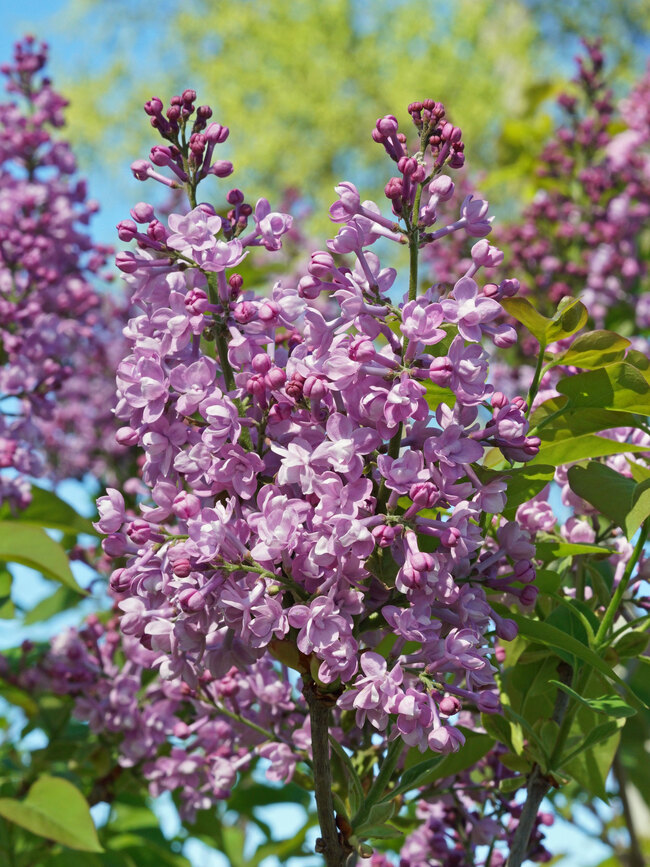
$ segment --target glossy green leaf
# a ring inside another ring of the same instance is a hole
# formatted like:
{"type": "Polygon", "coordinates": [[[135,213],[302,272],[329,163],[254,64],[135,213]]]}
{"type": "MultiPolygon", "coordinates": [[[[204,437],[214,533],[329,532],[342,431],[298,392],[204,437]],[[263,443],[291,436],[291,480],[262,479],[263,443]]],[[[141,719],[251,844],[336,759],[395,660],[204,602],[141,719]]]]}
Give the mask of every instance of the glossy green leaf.
{"type": "Polygon", "coordinates": [[[558,392],[567,396],[572,408],[593,408],[618,410],[650,416],[650,383],[637,368],[626,362],[619,362],[601,368],[561,379],[556,386],[558,392]]]}
{"type": "Polygon", "coordinates": [[[97,536],[97,532],[92,525],[91,521],[81,516],[68,504],[51,491],[32,485],[30,505],[13,516],[7,503],[0,510],[0,520],[10,520],[41,527],[60,530],[75,535],[82,533],[97,536]]]}
{"type": "Polygon", "coordinates": [[[591,461],[585,466],[571,467],[568,472],[568,481],[573,492],[584,499],[624,530],[628,538],[631,539],[645,519],[650,515],[650,480],[639,483],[596,461],[591,461]]]}
{"type": "Polygon", "coordinates": [[[430,409],[433,413],[442,402],[452,408],[456,405],[456,396],[451,389],[440,386],[430,380],[424,383],[426,390],[425,398],[430,409]]]}
{"type": "Polygon", "coordinates": [[[607,556],[613,552],[605,546],[589,544],[564,542],[563,540],[542,540],[537,543],[536,547],[537,557],[548,563],[550,560],[568,557],[573,557],[582,555],[601,556],[607,556]]]}
{"type": "Polygon", "coordinates": [[[554,363],[586,369],[601,367],[620,360],[624,358],[626,349],[630,344],[629,340],[613,331],[598,330],[583,334],[576,338],[566,352],[554,359],[554,363]]]}
{"type": "Polygon", "coordinates": [[[570,654],[602,674],[606,678],[620,686],[626,693],[631,704],[637,709],[644,704],[607,663],[590,648],[583,644],[572,636],[553,626],[543,622],[530,619],[517,612],[513,612],[498,603],[492,603],[495,610],[512,619],[517,623],[520,635],[530,638],[538,642],[554,648],[558,654],[563,658],[570,654]]]}
{"type": "Polygon", "coordinates": [[[62,547],[48,536],[42,528],[11,521],[2,521],[0,525],[0,559],[30,567],[40,572],[46,577],[56,580],[80,593],[85,593],[77,583],[71,571],[67,557],[62,547]]]}
{"type": "Polygon", "coordinates": [[[549,319],[538,312],[528,299],[518,296],[511,298],[504,299],[500,302],[506,311],[514,318],[526,327],[541,345],[545,346],[556,341],[570,336],[578,331],[587,323],[588,313],[584,306],[579,300],[570,298],[563,299],[552,319],[549,319]]]}
{"type": "Polygon", "coordinates": [[[566,297],[561,300],[555,313],[546,331],[546,342],[550,343],[567,338],[584,327],[588,320],[588,311],[582,302],[577,299],[566,297]]]}
{"type": "Polygon", "coordinates": [[[345,750],[338,742],[334,736],[330,734],[330,745],[332,749],[341,761],[345,770],[349,785],[350,806],[353,816],[360,808],[364,799],[364,793],[361,781],[353,764],[349,756],[345,750]]]}
{"type": "Polygon", "coordinates": [[[541,464],[533,466],[526,466],[508,473],[507,478],[507,504],[503,515],[509,520],[514,520],[516,511],[519,506],[527,502],[542,491],[547,484],[553,479],[555,472],[555,466],[541,464]]]}
{"type": "Polygon", "coordinates": [[[0,569],[0,619],[13,619],[15,615],[15,608],[11,598],[11,591],[13,578],[10,572],[5,569],[0,569]]]}
{"type": "Polygon", "coordinates": [[[42,600],[33,608],[27,612],[23,619],[23,625],[29,625],[47,620],[56,615],[77,605],[80,601],[79,594],[73,591],[67,586],[61,586],[54,593],[42,600]]]}
{"type": "Polygon", "coordinates": [[[594,434],[588,434],[580,436],[569,436],[552,442],[542,441],[539,452],[528,465],[531,468],[537,465],[547,465],[560,466],[590,458],[602,457],[614,454],[625,453],[639,453],[647,450],[647,446],[622,443],[616,440],[594,434]]]}
{"type": "Polygon", "coordinates": [[[595,698],[587,698],[578,694],[577,692],[567,685],[557,680],[549,681],[566,693],[573,699],[597,713],[617,718],[622,718],[633,716],[637,711],[625,702],[618,695],[608,695],[595,698]]]}
{"type": "Polygon", "coordinates": [[[545,402],[538,407],[531,418],[531,425],[538,427],[537,432],[543,442],[556,442],[592,433],[597,433],[619,427],[637,427],[646,423],[645,416],[620,410],[601,409],[594,407],[572,409],[565,397],[556,397],[545,402]]]}
{"type": "Polygon", "coordinates": [[[540,344],[544,344],[548,343],[546,336],[550,320],[538,312],[528,299],[522,296],[516,296],[511,298],[505,298],[500,301],[501,305],[507,312],[511,316],[526,327],[531,334],[537,339],[540,344]]]}
{"type": "Polygon", "coordinates": [[[62,778],[43,775],[33,784],[24,800],[0,798],[0,813],[4,818],[37,835],[77,850],[87,852],[102,852],[87,802],[77,788],[70,782],[62,778]]]}

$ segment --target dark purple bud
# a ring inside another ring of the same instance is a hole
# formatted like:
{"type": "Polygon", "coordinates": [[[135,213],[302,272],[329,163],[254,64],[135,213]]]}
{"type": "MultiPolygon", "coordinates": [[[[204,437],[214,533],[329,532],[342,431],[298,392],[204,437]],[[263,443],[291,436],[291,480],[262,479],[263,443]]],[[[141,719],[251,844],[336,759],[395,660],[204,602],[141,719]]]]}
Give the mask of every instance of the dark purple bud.
{"type": "Polygon", "coordinates": [[[538,594],[538,589],[530,584],[524,587],[519,597],[522,605],[526,607],[532,606],[535,602],[538,594]]]}
{"type": "Polygon", "coordinates": [[[214,145],[224,143],[229,135],[229,128],[225,127],[218,123],[211,123],[206,127],[205,134],[208,141],[209,142],[214,145]]]}
{"type": "Polygon", "coordinates": [[[382,136],[387,137],[394,135],[398,132],[398,122],[396,118],[390,114],[377,120],[376,125],[376,129],[380,132],[382,136]]]}
{"type": "Polygon", "coordinates": [[[484,713],[496,713],[500,708],[500,703],[498,695],[490,691],[483,691],[477,695],[476,703],[479,710],[484,713]]]}
{"type": "Polygon", "coordinates": [[[242,191],[236,188],[233,188],[227,193],[226,198],[229,204],[236,206],[244,202],[244,195],[242,191]]]}
{"type": "Polygon", "coordinates": [[[144,105],[144,110],[147,115],[153,116],[161,113],[163,106],[163,102],[157,97],[153,97],[148,101],[144,105]]]}

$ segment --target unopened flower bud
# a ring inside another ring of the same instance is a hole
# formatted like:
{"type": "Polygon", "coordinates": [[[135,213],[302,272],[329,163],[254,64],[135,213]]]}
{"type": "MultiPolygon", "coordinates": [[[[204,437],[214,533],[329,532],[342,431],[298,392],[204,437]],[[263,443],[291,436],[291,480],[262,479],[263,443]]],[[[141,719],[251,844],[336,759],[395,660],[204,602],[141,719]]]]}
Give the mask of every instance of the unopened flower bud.
{"type": "Polygon", "coordinates": [[[116,432],[115,438],[118,443],[123,446],[133,446],[137,444],[139,440],[139,436],[137,431],[130,427],[123,427],[116,432]]]}
{"type": "Polygon", "coordinates": [[[446,716],[451,716],[460,712],[461,708],[461,704],[458,698],[454,696],[444,696],[441,700],[438,706],[441,713],[446,716]]]}
{"type": "Polygon", "coordinates": [[[496,713],[500,708],[500,702],[498,697],[495,693],[486,690],[479,693],[477,697],[476,703],[479,710],[484,713],[496,713]]]}
{"type": "Polygon", "coordinates": [[[191,573],[192,569],[190,561],[186,559],[180,559],[173,564],[173,572],[175,576],[180,578],[184,578],[188,577],[191,573]]]}
{"type": "Polygon", "coordinates": [[[254,356],[251,362],[251,366],[256,373],[264,374],[268,372],[272,365],[272,359],[265,353],[259,353],[254,356]]]}
{"type": "Polygon", "coordinates": [[[134,220],[139,223],[149,223],[154,217],[154,207],[148,203],[143,202],[139,202],[131,209],[130,213],[134,220]]]}
{"type": "Polygon", "coordinates": [[[194,517],[200,512],[201,506],[199,498],[194,494],[182,491],[174,499],[172,506],[173,512],[180,518],[184,520],[194,517]]]}
{"type": "Polygon", "coordinates": [[[151,536],[151,525],[142,519],[137,518],[127,525],[126,531],[128,535],[135,544],[141,545],[147,542],[151,536]]]}

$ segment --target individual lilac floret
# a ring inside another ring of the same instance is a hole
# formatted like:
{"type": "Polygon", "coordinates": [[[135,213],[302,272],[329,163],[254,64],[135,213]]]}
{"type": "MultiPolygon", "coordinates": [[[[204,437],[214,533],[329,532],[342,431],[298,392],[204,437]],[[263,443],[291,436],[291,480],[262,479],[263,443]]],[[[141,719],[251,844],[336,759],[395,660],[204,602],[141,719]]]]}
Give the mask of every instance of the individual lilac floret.
{"type": "Polygon", "coordinates": [[[477,284],[470,277],[463,277],[455,285],[449,298],[442,300],[441,305],[447,321],[457,324],[459,332],[464,339],[473,342],[480,342],[482,335],[482,326],[492,321],[503,312],[498,302],[480,295],[477,284]]]}

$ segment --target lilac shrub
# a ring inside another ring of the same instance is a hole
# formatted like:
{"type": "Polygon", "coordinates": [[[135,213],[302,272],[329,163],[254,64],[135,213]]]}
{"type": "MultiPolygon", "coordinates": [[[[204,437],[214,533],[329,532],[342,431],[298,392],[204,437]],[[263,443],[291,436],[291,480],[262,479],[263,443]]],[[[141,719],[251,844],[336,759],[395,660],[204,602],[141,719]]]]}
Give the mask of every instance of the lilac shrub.
{"type": "MultiPolygon", "coordinates": [[[[516,338],[497,299],[513,292],[509,280],[485,293],[475,279],[481,267],[500,258],[499,251],[479,239],[471,267],[449,292],[416,294],[419,249],[458,231],[483,240],[491,228],[486,202],[466,196],[456,221],[435,230],[438,203],[452,198],[455,184],[444,171],[464,165],[462,133],[445,119],[444,106],[429,99],[408,107],[419,141],[411,153],[393,115],[380,118],[372,134],[398,169],[385,188],[392,207],[389,217],[348,182],[339,185],[330,218],[341,227],[326,249],[313,252],[304,278],[278,281],[266,297],[247,291],[236,268],[257,247],[277,251],[293,220],[262,199],[253,208],[238,189],[228,191],[223,212],[197,199],[197,187],[208,175],[229,176],[233,165],[216,157],[229,131],[211,120],[210,107],[195,108],[196,93],[187,89],[166,111],[155,97],[144,108],[166,143],[132,165],[134,177],[188,190],[191,211],[158,221],[153,206],[139,202],[118,226],[121,239],[135,241],[136,249],[116,259],[140,312],[125,329],[133,351],[117,368],[119,441],[143,448],[142,480],[148,492],[134,512],[117,489],[98,502],[105,553],[122,561],[110,579],[122,615],[121,630],[155,653],[153,664],[162,678],[197,690],[205,677],[216,684],[259,664],[284,687],[287,666],[297,669],[312,725],[333,707],[334,726],[343,725],[350,746],[374,733],[397,763],[405,746],[447,754],[459,750],[465,737],[453,721],[463,707],[494,714],[500,708],[492,636],[513,639],[517,626],[492,608],[490,598],[531,606],[536,597],[531,536],[515,521],[504,520],[506,478],[497,474],[487,482],[480,466],[488,449],[497,450],[509,461],[527,461],[537,453],[539,440],[527,435],[526,400],[492,391],[484,340],[508,347],[516,338]],[[370,249],[380,237],[410,250],[409,289],[399,306],[388,295],[398,275],[370,249]]],[[[276,778],[289,778],[301,727],[264,751],[276,778]]]]}
{"type": "MultiPolygon", "coordinates": [[[[584,56],[576,57],[578,68],[573,90],[562,93],[558,100],[564,119],[542,151],[537,171],[541,188],[524,212],[523,219],[501,231],[499,240],[508,250],[508,265],[521,281],[523,293],[536,296],[547,309],[568,295],[582,297],[597,328],[618,328],[629,319],[629,333],[638,335],[647,333],[649,296],[644,290],[650,253],[647,225],[650,214],[650,128],[647,106],[649,72],[617,107],[607,83],[604,56],[598,42],[585,42],[584,56]]],[[[646,350],[646,341],[639,341],[639,348],[646,350]]]]}
{"type": "Polygon", "coordinates": [[[30,502],[29,476],[62,479],[89,473],[117,481],[121,475],[107,469],[116,466],[122,449],[115,441],[111,407],[113,402],[111,376],[121,350],[124,313],[119,304],[98,294],[94,283],[108,275],[103,271],[110,248],[93,243],[85,228],[98,205],[87,197],[86,182],[76,176],[76,162],[68,143],[54,135],[64,124],[65,99],[56,92],[42,72],[47,60],[47,46],[28,38],[16,44],[13,63],[1,67],[12,101],[0,105],[0,341],[2,348],[0,375],[0,468],[7,471],[0,478],[0,501],[18,509],[30,502]]]}

